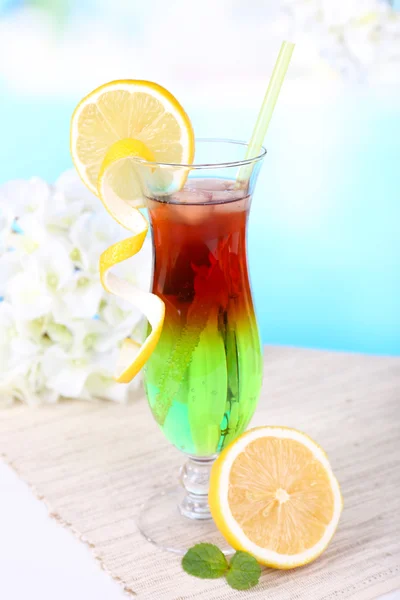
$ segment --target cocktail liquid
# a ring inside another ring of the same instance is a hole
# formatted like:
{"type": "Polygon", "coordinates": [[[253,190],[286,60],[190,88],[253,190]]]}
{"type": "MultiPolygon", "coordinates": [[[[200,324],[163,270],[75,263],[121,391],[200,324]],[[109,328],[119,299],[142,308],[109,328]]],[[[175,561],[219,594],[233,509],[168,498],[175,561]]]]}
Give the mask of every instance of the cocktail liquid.
{"type": "Polygon", "coordinates": [[[147,199],[155,253],[152,291],[164,300],[166,308],[165,321],[160,341],[145,368],[145,381],[149,402],[154,416],[169,441],[182,451],[195,456],[209,456],[219,451],[244,431],[253,415],[258,399],[262,378],[262,358],[260,342],[251,295],[246,256],[246,228],[251,199],[231,181],[212,179],[189,179],[184,189],[163,201],[158,199],[147,199]]]}

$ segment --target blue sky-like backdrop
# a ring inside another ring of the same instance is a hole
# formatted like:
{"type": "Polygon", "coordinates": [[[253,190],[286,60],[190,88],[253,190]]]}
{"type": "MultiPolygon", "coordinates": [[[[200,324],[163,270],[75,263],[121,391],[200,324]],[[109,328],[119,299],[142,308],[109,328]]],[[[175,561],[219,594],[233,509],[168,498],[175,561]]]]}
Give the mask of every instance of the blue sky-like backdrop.
{"type": "Polygon", "coordinates": [[[296,53],[266,140],[268,155],[256,190],[249,228],[249,256],[252,281],[263,342],[268,343],[400,355],[400,28],[398,22],[400,2],[382,3],[371,0],[348,3],[346,14],[334,12],[335,2],[322,1],[326,29],[307,12],[303,0],[279,3],[255,2],[251,14],[244,0],[221,0],[211,14],[211,2],[196,3],[179,22],[181,1],[174,2],[172,13],[158,0],[147,3],[100,0],[83,2],[0,0],[0,97],[2,142],[0,146],[0,184],[10,179],[38,175],[51,182],[71,164],[69,153],[69,120],[74,107],[83,94],[104,81],[119,77],[155,79],[175,93],[191,116],[197,135],[248,139],[264,93],[268,77],[282,37],[293,34],[297,42],[296,53]],[[343,47],[329,31],[338,27],[347,44],[343,47]],[[201,33],[192,33],[192,20],[197,19],[201,33]],[[285,21],[290,6],[291,18],[285,21]]]}

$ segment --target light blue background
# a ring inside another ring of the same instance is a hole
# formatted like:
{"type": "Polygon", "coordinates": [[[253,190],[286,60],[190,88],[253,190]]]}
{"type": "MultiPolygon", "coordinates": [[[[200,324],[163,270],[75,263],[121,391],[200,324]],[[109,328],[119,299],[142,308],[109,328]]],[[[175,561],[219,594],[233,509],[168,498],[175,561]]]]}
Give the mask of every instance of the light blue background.
{"type": "MultiPolygon", "coordinates": [[[[312,105],[281,104],[276,111],[268,136],[268,154],[259,179],[250,219],[249,238],[250,269],[263,341],[267,343],[400,355],[400,91],[394,89],[375,91],[355,89],[344,92],[330,101],[312,105]]],[[[71,165],[69,153],[69,120],[76,100],[65,101],[24,98],[0,88],[1,108],[0,183],[13,178],[39,175],[50,181],[55,180],[60,172],[71,165]]],[[[194,106],[188,107],[198,136],[225,136],[245,139],[249,138],[254,116],[249,110],[217,109],[210,111],[194,106]]]]}

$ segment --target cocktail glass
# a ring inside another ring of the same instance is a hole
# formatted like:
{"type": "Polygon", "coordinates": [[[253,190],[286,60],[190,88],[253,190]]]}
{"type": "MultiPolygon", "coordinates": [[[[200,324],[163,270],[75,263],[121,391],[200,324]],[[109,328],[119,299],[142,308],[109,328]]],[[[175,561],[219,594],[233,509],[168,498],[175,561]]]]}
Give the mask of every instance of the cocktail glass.
{"type": "Polygon", "coordinates": [[[164,300],[166,309],[164,326],[158,345],[145,366],[144,377],[147,396],[154,417],[166,438],[187,457],[180,473],[180,483],[153,496],[143,505],[138,521],[138,527],[148,540],[168,550],[183,553],[197,541],[211,541],[230,551],[213,524],[207,500],[210,471],[215,458],[223,449],[246,429],[257,405],[262,379],[262,353],[249,280],[246,246],[248,216],[259,170],[266,152],[263,148],[255,158],[245,159],[247,143],[218,139],[201,139],[196,141],[196,156],[194,165],[181,165],[140,162],[139,168],[151,225],[154,259],[152,292],[164,300]],[[245,182],[238,179],[240,167],[248,173],[245,182]],[[176,181],[186,181],[184,187],[176,192],[176,181]]]}

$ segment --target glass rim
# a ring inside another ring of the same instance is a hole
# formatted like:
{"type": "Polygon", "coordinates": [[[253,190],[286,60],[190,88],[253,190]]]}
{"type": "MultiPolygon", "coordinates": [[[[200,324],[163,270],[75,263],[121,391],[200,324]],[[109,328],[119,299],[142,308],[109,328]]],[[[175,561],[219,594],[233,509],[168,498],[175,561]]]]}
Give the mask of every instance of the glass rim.
{"type": "MultiPolygon", "coordinates": [[[[142,164],[154,167],[185,168],[195,170],[218,168],[239,167],[246,165],[254,164],[262,160],[268,152],[263,145],[259,154],[251,158],[231,161],[223,161],[215,163],[204,163],[206,162],[189,164],[181,163],[173,163],[153,161],[148,161],[138,158],[134,159],[142,164]]],[[[195,143],[222,143],[241,146],[248,147],[249,143],[244,141],[226,138],[195,138],[195,143]]]]}

